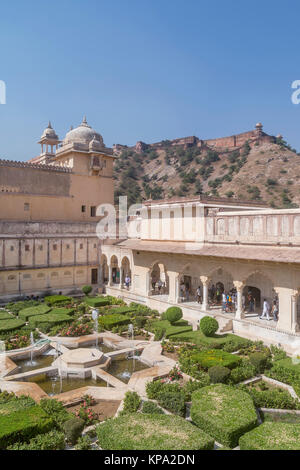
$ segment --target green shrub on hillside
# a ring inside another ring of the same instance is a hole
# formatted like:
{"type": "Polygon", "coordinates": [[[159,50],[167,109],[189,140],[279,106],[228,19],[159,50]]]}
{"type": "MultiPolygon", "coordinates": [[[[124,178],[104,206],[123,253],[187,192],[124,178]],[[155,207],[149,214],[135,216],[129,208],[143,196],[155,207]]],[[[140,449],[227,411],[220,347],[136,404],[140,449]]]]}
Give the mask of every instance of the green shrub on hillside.
{"type": "Polygon", "coordinates": [[[14,319],[14,316],[8,312],[6,311],[0,311],[0,321],[3,320],[14,319]]]}

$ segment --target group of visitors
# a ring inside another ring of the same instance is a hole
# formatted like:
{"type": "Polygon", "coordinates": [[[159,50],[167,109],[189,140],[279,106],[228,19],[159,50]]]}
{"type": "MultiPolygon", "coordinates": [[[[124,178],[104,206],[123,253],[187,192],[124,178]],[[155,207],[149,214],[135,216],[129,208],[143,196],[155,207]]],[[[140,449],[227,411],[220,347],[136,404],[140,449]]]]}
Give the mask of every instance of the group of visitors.
{"type": "Polygon", "coordinates": [[[157,287],[158,294],[163,294],[165,292],[166,288],[166,284],[161,279],[155,280],[157,279],[152,278],[152,289],[154,292],[155,293],[157,287]]]}
{"type": "Polygon", "coordinates": [[[190,296],[191,292],[189,284],[186,284],[182,281],[180,285],[180,295],[181,301],[184,301],[188,302],[190,300],[190,296]]]}
{"type": "Polygon", "coordinates": [[[264,299],[263,304],[263,308],[262,315],[258,318],[262,319],[266,318],[267,321],[270,321],[272,319],[271,317],[272,315],[274,321],[278,321],[278,316],[279,312],[278,303],[277,299],[273,300],[272,305],[271,307],[270,304],[267,299],[264,299]]]}

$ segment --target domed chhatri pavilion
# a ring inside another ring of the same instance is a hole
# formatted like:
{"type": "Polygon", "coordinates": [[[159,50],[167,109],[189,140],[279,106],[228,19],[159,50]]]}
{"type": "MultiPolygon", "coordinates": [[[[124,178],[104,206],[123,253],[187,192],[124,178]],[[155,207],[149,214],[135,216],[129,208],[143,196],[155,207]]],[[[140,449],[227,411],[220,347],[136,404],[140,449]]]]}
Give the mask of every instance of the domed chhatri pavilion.
{"type": "Polygon", "coordinates": [[[76,129],[72,127],[66,135],[63,141],[60,141],[50,122],[44,131],[39,142],[37,143],[41,144],[41,154],[33,159],[30,160],[31,163],[43,163],[50,164],[54,162],[56,164],[67,166],[71,163],[68,159],[66,160],[61,158],[73,151],[91,154],[107,155],[112,156],[112,149],[107,148],[104,144],[102,136],[91,127],[88,125],[85,115],[82,122],[76,129]]]}

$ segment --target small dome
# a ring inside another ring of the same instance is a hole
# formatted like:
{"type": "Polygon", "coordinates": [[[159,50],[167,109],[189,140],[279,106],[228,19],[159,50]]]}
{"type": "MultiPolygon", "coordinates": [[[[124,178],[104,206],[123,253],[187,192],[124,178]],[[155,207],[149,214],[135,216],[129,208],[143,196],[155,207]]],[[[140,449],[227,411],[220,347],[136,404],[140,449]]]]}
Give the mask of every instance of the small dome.
{"type": "Polygon", "coordinates": [[[89,144],[93,141],[93,142],[99,144],[97,145],[103,146],[103,137],[88,125],[85,116],[82,123],[76,128],[69,131],[66,135],[64,140],[64,144],[74,143],[89,144]]]}
{"type": "Polygon", "coordinates": [[[256,125],[256,128],[262,128],[263,127],[262,123],[258,122],[256,125]]]}
{"type": "Polygon", "coordinates": [[[54,130],[51,125],[51,123],[49,120],[48,126],[44,131],[41,137],[41,139],[46,138],[58,140],[58,136],[57,136],[55,131],[54,130]]]}

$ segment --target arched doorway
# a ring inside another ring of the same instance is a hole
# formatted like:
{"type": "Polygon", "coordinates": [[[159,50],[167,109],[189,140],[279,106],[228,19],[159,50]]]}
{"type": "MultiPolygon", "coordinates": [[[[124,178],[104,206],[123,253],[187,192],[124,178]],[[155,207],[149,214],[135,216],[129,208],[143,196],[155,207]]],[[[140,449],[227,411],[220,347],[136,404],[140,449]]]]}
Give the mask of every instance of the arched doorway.
{"type": "Polygon", "coordinates": [[[107,261],[107,257],[104,255],[102,255],[101,258],[100,262],[101,272],[101,279],[103,284],[108,284],[109,278],[109,270],[107,261]]]}
{"type": "Polygon", "coordinates": [[[210,276],[210,280],[208,289],[209,303],[213,305],[220,305],[222,301],[222,295],[224,292],[227,294],[235,292],[235,289],[233,283],[233,278],[231,274],[221,267],[219,267],[212,272],[210,276]]]}
{"type": "Polygon", "coordinates": [[[121,281],[122,285],[126,283],[128,288],[132,281],[131,275],[130,262],[128,258],[128,257],[125,256],[122,260],[121,265],[121,281]]]}
{"type": "Polygon", "coordinates": [[[157,262],[150,269],[150,289],[151,295],[159,295],[157,294],[163,295],[161,294],[168,295],[169,293],[169,281],[166,269],[163,263],[157,262]]]}
{"type": "Polygon", "coordinates": [[[243,295],[244,299],[243,302],[248,313],[255,313],[260,314],[262,309],[264,298],[268,301],[269,305],[271,306],[273,301],[277,298],[276,294],[274,290],[273,282],[264,274],[260,272],[255,272],[248,277],[245,282],[245,286],[243,290],[243,295]]]}
{"type": "Polygon", "coordinates": [[[112,274],[112,283],[115,284],[120,284],[120,271],[117,257],[114,255],[113,255],[110,262],[111,266],[112,274]]]}

